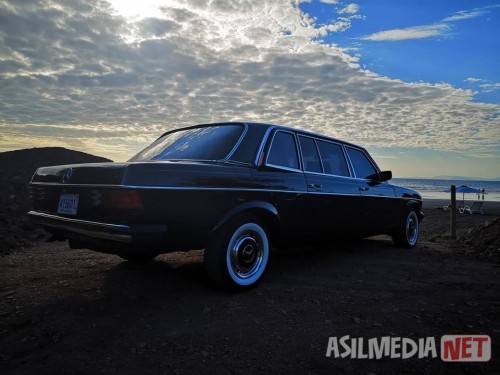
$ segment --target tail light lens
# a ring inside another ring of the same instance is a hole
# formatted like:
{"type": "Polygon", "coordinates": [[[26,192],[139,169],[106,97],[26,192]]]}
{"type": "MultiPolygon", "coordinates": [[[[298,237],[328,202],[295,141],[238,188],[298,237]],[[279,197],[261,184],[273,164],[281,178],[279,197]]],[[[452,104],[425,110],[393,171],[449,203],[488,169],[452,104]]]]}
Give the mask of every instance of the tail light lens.
{"type": "Polygon", "coordinates": [[[108,207],[123,209],[139,209],[143,207],[141,198],[138,192],[134,190],[116,190],[108,193],[106,197],[106,202],[108,207]]]}

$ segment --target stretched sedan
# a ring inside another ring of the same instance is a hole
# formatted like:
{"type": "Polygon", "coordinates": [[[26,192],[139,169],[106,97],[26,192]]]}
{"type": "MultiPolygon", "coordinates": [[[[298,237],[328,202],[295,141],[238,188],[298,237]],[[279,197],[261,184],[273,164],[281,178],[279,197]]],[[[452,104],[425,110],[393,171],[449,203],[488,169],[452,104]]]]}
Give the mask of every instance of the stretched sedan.
{"type": "Polygon", "coordinates": [[[161,253],[183,250],[204,249],[204,260],[208,278],[223,288],[243,290],[252,287],[262,278],[269,259],[271,245],[280,246],[324,241],[340,236],[364,237],[381,234],[390,234],[396,246],[410,248],[417,244],[423,199],[417,192],[387,183],[392,177],[391,171],[381,171],[365,149],[353,144],[300,130],[267,124],[233,122],[193,126],[167,132],[125,163],[102,163],[45,167],[37,169],[30,183],[30,192],[34,209],[27,214],[32,221],[45,227],[58,240],[68,240],[71,248],[84,248],[118,255],[129,261],[144,261],[152,259],[161,253]]]}

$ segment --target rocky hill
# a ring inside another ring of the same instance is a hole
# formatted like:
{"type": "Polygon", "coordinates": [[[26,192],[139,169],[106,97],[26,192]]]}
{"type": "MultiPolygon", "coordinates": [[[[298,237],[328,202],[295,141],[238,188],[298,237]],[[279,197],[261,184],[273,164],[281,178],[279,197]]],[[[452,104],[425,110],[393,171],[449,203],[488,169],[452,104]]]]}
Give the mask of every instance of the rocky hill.
{"type": "Polygon", "coordinates": [[[43,230],[34,227],[26,222],[26,213],[31,207],[28,192],[28,184],[36,169],[43,166],[100,162],[108,162],[112,160],[85,153],[58,147],[48,147],[46,148],[33,148],[0,153],[0,254],[19,247],[27,246],[40,239],[46,238],[46,234],[43,230]]]}

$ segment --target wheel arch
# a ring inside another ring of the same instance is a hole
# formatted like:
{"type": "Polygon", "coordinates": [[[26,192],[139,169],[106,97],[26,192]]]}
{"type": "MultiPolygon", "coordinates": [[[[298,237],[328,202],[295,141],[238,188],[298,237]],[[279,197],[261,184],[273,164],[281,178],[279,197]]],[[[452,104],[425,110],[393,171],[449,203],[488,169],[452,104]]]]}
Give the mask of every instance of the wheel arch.
{"type": "Polygon", "coordinates": [[[414,199],[411,199],[407,201],[407,207],[409,207],[415,210],[420,223],[424,217],[424,215],[421,211],[422,206],[422,202],[414,199]]]}
{"type": "Polygon", "coordinates": [[[277,208],[269,202],[263,201],[249,201],[251,202],[246,202],[234,208],[230,211],[213,227],[212,231],[216,231],[229,221],[238,216],[247,214],[256,216],[261,219],[269,232],[271,239],[275,239],[280,233],[280,217],[277,208]]]}

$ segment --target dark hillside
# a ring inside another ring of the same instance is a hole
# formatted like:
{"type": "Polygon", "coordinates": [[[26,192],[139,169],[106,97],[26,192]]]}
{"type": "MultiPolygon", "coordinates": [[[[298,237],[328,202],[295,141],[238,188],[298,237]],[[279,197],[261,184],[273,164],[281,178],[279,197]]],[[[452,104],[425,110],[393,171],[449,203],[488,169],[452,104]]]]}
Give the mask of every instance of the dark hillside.
{"type": "Polygon", "coordinates": [[[48,147],[46,148],[33,148],[0,153],[0,253],[5,252],[20,246],[26,246],[45,236],[44,232],[38,228],[34,228],[26,222],[26,213],[31,208],[28,193],[28,184],[36,169],[43,166],[100,162],[108,162],[112,160],[85,153],[58,147],[48,147]]]}

